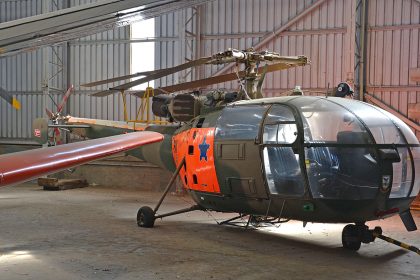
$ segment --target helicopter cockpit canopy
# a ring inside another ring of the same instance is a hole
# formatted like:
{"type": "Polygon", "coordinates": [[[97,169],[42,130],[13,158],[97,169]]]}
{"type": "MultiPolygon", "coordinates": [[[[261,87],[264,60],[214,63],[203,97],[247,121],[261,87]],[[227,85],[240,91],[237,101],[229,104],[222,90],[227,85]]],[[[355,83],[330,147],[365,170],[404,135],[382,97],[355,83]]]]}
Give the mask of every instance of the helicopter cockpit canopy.
{"type": "Polygon", "coordinates": [[[402,121],[385,111],[365,103],[342,98],[294,97],[286,98],[283,104],[272,104],[265,118],[262,131],[264,170],[269,191],[273,194],[292,196],[302,196],[306,190],[302,174],[306,173],[313,198],[357,200],[374,199],[379,191],[386,192],[391,188],[390,198],[403,198],[417,195],[420,187],[420,180],[414,178],[415,170],[420,174],[420,150],[416,136],[402,121]]]}

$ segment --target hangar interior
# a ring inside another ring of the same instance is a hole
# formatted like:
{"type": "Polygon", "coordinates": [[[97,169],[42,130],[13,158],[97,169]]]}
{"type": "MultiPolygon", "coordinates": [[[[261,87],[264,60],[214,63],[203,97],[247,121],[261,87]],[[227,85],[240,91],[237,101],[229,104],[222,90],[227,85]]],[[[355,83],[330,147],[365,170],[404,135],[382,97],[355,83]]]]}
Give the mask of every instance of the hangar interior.
{"type": "MultiPolygon", "coordinates": [[[[387,111],[402,120],[420,140],[420,0],[183,0],[179,1],[51,0],[0,0],[0,92],[19,101],[19,111],[5,99],[0,98],[0,154],[41,147],[34,139],[33,119],[48,117],[45,108],[55,112],[70,85],[75,86],[63,109],[62,115],[116,121],[144,119],[151,114],[151,108],[139,111],[143,101],[132,93],[137,89],[127,90],[123,100],[119,92],[99,97],[91,95],[117,85],[121,82],[88,87],[81,86],[86,83],[132,74],[140,69],[146,71],[171,67],[233,48],[239,50],[253,48],[258,51],[269,50],[288,56],[307,55],[310,65],[267,74],[263,87],[264,97],[283,96],[298,86],[309,96],[324,96],[341,82],[347,82],[355,91],[354,98],[367,102],[387,111]],[[144,67],[146,55],[154,62],[144,67]],[[148,27],[148,32],[135,32],[148,27]]],[[[106,187],[122,187],[131,191],[163,191],[172,174],[155,165],[130,157],[118,156],[93,162],[77,168],[72,174],[65,172],[60,176],[86,178],[89,182],[106,187]]],[[[206,65],[184,70],[155,80],[149,85],[158,88],[235,72],[235,64],[222,65],[206,65]]],[[[403,267],[387,274],[384,279],[398,279],[403,275],[409,279],[418,279],[418,260],[402,253],[380,249],[382,257],[373,261],[377,265],[381,259],[392,268],[403,267]]],[[[270,244],[264,241],[261,247],[252,244],[249,251],[226,249],[225,253],[236,258],[236,265],[250,262],[253,249],[262,255],[261,249],[270,252],[260,260],[275,266],[270,256],[284,257],[295,249],[302,254],[307,253],[305,246],[294,239],[279,242],[273,247],[289,246],[282,256],[270,251],[270,244]]],[[[82,274],[90,279],[134,279],[139,275],[126,272],[135,266],[105,264],[99,260],[97,274],[82,274]]],[[[345,270],[334,268],[331,273],[337,276],[347,272],[350,277],[371,277],[381,272],[380,268],[370,270],[360,259],[345,270]],[[359,266],[369,272],[365,275],[350,271],[359,266]]],[[[169,237],[180,239],[189,231],[178,225],[167,238],[162,231],[156,235],[172,245],[169,257],[176,256],[179,248],[169,237]]],[[[160,275],[146,269],[145,279],[170,279],[178,268],[164,268],[160,275]]],[[[274,279],[268,270],[258,273],[250,267],[241,279],[254,279],[260,275],[265,279],[274,279]]],[[[185,265],[201,248],[193,245],[189,246],[180,241],[189,251],[180,259],[185,265]]],[[[239,89],[238,81],[233,81],[207,87],[233,91],[239,89]]],[[[200,270],[211,278],[224,278],[214,270],[203,267],[204,260],[196,261],[200,270]]],[[[105,211],[114,210],[102,204],[102,199],[115,195],[115,190],[101,192],[98,207],[105,211]]],[[[323,258],[333,260],[335,252],[333,243],[322,249],[323,258]]],[[[115,203],[121,207],[118,214],[126,219],[129,210],[122,206],[125,199],[131,198],[129,193],[115,203]]],[[[175,278],[196,279],[196,275],[184,267],[175,278]]],[[[204,228],[188,223],[197,232],[209,231],[221,236],[223,230],[204,228]]],[[[207,238],[205,257],[211,257],[212,244],[219,241],[207,238]]],[[[240,247],[239,242],[251,242],[258,234],[239,238],[232,246],[240,247]]],[[[62,130],[63,143],[81,140],[62,130]]],[[[340,253],[338,262],[344,265],[350,258],[340,253]]],[[[25,190],[27,196],[39,202],[42,198],[25,190]]],[[[71,208],[73,197],[62,201],[66,208],[71,208]]],[[[242,271],[234,269],[226,274],[229,279],[242,271]]],[[[364,259],[370,261],[377,255],[365,252],[364,259]]],[[[124,246],[137,238],[117,241],[124,246]]],[[[269,232],[262,237],[272,241],[275,237],[269,232]]],[[[316,228],[314,232],[327,235],[324,228],[316,228]]],[[[295,269],[306,261],[288,264],[295,269]]],[[[151,264],[157,266],[164,258],[156,258],[151,264]]],[[[96,233],[87,232],[88,238],[97,239],[96,233]]],[[[304,237],[312,232],[304,230],[297,235],[304,237]]],[[[100,247],[99,254],[108,255],[105,247],[100,247]]],[[[413,206],[420,210],[420,196],[413,206]]],[[[111,234],[118,230],[99,228],[111,234]]],[[[413,235],[406,236],[397,229],[398,233],[413,241],[413,235]]],[[[229,231],[229,238],[235,239],[235,231],[229,231]]],[[[133,252],[140,255],[142,249],[132,248],[133,252]]],[[[148,194],[147,201],[155,198],[156,194],[148,194]]],[[[86,196],[91,198],[96,195],[89,190],[86,196]]],[[[225,272],[230,269],[218,260],[225,272]]],[[[52,225],[44,224],[52,233],[54,229],[52,225]]],[[[64,274],[64,278],[72,279],[73,274],[64,274]]],[[[160,242],[157,237],[151,241],[154,245],[160,242]]],[[[153,248],[146,248],[145,253],[153,253],[153,248]]],[[[47,199],[52,201],[58,197],[54,194],[47,199]]],[[[90,219],[99,218],[92,211],[90,219]]],[[[319,249],[318,245],[308,244],[313,249],[319,249]]],[[[121,224],[124,231],[133,230],[121,224]]],[[[166,248],[157,246],[159,253],[166,248]]],[[[35,250],[41,248],[43,244],[37,244],[35,250]]],[[[14,190],[10,196],[19,196],[14,190]]],[[[30,209],[24,209],[30,217],[30,209]]],[[[316,268],[320,274],[325,270],[316,268]]],[[[43,276],[45,271],[36,271],[43,276]]],[[[179,181],[177,189],[182,188],[179,181]]],[[[81,241],[73,236],[75,242],[81,241]]]]}
{"type": "MultiPolygon", "coordinates": [[[[264,92],[267,97],[277,95],[298,85],[309,91],[324,91],[342,81],[348,81],[359,91],[359,66],[365,69],[362,74],[364,91],[376,97],[378,104],[391,110],[404,120],[418,133],[416,118],[408,116],[411,111],[414,117],[417,110],[408,107],[418,103],[419,35],[419,1],[368,1],[365,8],[366,18],[364,48],[360,49],[361,21],[360,17],[362,1],[250,1],[227,0],[223,1],[207,1],[201,5],[168,12],[155,17],[155,36],[147,38],[131,38],[129,25],[75,40],[9,56],[2,55],[1,66],[0,86],[21,101],[23,110],[15,111],[5,101],[1,103],[1,125],[0,138],[4,141],[30,142],[32,133],[31,124],[33,119],[44,115],[44,107],[52,108],[52,101],[44,97],[47,90],[58,100],[70,84],[74,84],[75,90],[66,107],[66,113],[76,116],[115,120],[123,120],[122,104],[118,94],[104,98],[92,97],[88,94],[106,89],[106,85],[91,89],[80,87],[82,83],[130,74],[131,66],[130,51],[133,44],[153,42],[155,50],[155,69],[175,66],[188,60],[211,55],[231,47],[239,50],[249,48],[275,50],[284,55],[306,54],[312,63],[307,67],[269,74],[264,85],[264,92]],[[363,50],[363,59],[359,58],[363,50]]],[[[1,1],[0,22],[6,22],[96,1],[17,1],[1,1]]],[[[223,66],[207,66],[174,74],[156,81],[155,87],[221,74],[233,70],[223,66]]],[[[135,117],[138,99],[130,97],[127,103],[131,117],[135,117]]],[[[238,88],[236,83],[219,85],[222,88],[238,88]]],[[[94,26],[90,33],[98,32],[94,26]]]]}
{"type": "MultiPolygon", "coordinates": [[[[124,106],[119,93],[100,98],[89,95],[117,84],[99,86],[92,88],[80,87],[85,83],[129,74],[133,66],[140,63],[132,60],[133,47],[141,53],[146,44],[154,46],[154,69],[171,67],[190,60],[211,55],[229,48],[242,49],[273,50],[285,55],[307,54],[311,62],[309,66],[268,74],[264,84],[264,95],[268,97],[279,95],[299,85],[311,95],[320,95],[344,80],[354,86],[356,93],[369,94],[364,99],[391,112],[404,121],[418,134],[418,114],[419,38],[419,1],[414,1],[326,1],[242,1],[228,0],[224,1],[183,1],[172,3],[164,10],[150,9],[139,17],[132,16],[131,21],[135,22],[154,17],[154,36],[132,38],[129,24],[103,32],[103,25],[88,25],[80,30],[66,33],[59,38],[52,37],[38,42],[30,41],[13,52],[6,52],[1,56],[0,86],[22,103],[21,110],[15,110],[5,102],[0,103],[1,113],[0,139],[3,144],[33,144],[32,120],[45,116],[45,108],[54,109],[49,93],[57,104],[69,86],[74,85],[74,92],[70,97],[63,112],[72,116],[112,120],[124,120],[124,106]],[[47,46],[32,51],[38,44],[47,46]],[[49,46],[49,41],[59,42],[49,46]],[[67,37],[73,40],[63,42],[67,37]],[[81,37],[86,34],[94,35],[81,37]]],[[[0,22],[6,22],[96,2],[92,1],[17,1],[1,1],[0,22]]],[[[198,66],[157,80],[153,86],[159,87],[231,72],[233,66],[198,66]]],[[[135,119],[140,102],[139,98],[127,94],[128,119],[135,119]]],[[[237,89],[238,83],[217,84],[218,88],[237,89]]],[[[22,38],[5,32],[5,36],[16,36],[16,43],[22,38]]],[[[70,17],[70,22],[78,19],[70,17]]]]}

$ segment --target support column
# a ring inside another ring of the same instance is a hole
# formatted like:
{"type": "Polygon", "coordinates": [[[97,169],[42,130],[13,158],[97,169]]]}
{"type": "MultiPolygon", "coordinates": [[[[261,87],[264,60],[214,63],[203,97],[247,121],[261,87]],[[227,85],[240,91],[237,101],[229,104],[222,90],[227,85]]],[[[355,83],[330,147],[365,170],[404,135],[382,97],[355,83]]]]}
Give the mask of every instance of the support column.
{"type": "Polygon", "coordinates": [[[367,45],[367,22],[368,4],[366,0],[357,0],[356,9],[355,35],[355,67],[354,71],[355,83],[355,98],[356,98],[362,101],[364,100],[364,95],[366,88],[366,81],[367,83],[366,74],[367,45]]]}
{"type": "MultiPolygon", "coordinates": [[[[201,30],[202,26],[201,13],[201,6],[195,6],[191,8],[191,13],[192,14],[188,15],[187,10],[184,10],[185,22],[184,21],[183,39],[181,36],[181,40],[183,41],[183,53],[186,61],[189,61],[197,59],[201,57],[201,30]]],[[[182,81],[185,82],[200,79],[201,75],[200,67],[197,67],[183,71],[182,81]]]]}
{"type": "MultiPolygon", "coordinates": [[[[45,108],[49,109],[53,112],[57,112],[57,104],[61,103],[61,98],[56,98],[65,93],[67,88],[66,85],[70,84],[70,45],[66,42],[56,46],[52,46],[44,47],[42,51],[42,58],[44,63],[42,77],[42,88],[43,92],[42,105],[41,111],[45,112],[45,108]]],[[[42,0],[42,12],[47,13],[70,7],[70,0],[66,0],[61,4],[55,0],[42,0]]],[[[63,114],[67,114],[69,111],[69,104],[68,102],[65,108],[64,106],[63,114]]],[[[61,138],[63,139],[67,139],[67,134],[61,138]]]]}
{"type": "MultiPolygon", "coordinates": [[[[71,56],[70,43],[66,41],[63,45],[63,85],[65,86],[64,91],[64,92],[71,87],[72,82],[71,79],[71,56]]],[[[67,102],[63,110],[63,115],[67,115],[70,114],[70,110],[71,98],[68,98],[67,102]]],[[[66,132],[65,133],[65,143],[69,143],[70,141],[70,134],[66,132]]],[[[70,0],[66,0],[64,3],[64,8],[70,8],[71,6],[70,0]]]]}

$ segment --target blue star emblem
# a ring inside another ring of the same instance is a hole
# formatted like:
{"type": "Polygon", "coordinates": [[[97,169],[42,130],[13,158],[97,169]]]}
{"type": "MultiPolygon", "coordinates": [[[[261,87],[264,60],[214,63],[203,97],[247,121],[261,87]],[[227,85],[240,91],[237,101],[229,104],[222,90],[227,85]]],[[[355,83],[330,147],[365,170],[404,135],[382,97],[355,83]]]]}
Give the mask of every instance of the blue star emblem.
{"type": "Polygon", "coordinates": [[[207,152],[210,146],[207,142],[206,144],[206,138],[205,136],[202,143],[197,146],[199,146],[200,154],[200,158],[199,160],[201,161],[203,157],[206,162],[208,160],[207,156],[207,152]]]}

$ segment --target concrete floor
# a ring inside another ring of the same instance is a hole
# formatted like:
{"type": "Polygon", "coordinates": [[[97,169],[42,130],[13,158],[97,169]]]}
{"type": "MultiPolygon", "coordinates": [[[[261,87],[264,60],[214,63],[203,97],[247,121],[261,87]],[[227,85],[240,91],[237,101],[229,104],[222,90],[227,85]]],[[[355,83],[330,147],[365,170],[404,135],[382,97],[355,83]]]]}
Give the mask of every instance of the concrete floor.
{"type": "MultiPolygon", "coordinates": [[[[224,219],[231,215],[198,212],[171,217],[157,223],[154,229],[137,228],[134,217],[140,205],[154,205],[160,194],[117,189],[95,187],[57,192],[47,192],[32,184],[0,189],[0,279],[238,279],[420,279],[420,257],[414,253],[406,251],[380,240],[368,245],[363,245],[359,252],[351,252],[341,248],[341,232],[343,225],[308,224],[304,229],[301,222],[291,222],[280,227],[261,230],[252,230],[216,225],[214,219],[224,219]]],[[[386,234],[416,246],[420,246],[420,232],[407,233],[398,217],[369,224],[382,226],[386,234]]],[[[190,201],[187,197],[170,196],[163,204],[162,211],[174,210],[189,205],[190,201]]],[[[420,226],[420,213],[416,213],[416,221],[420,226]]]]}

